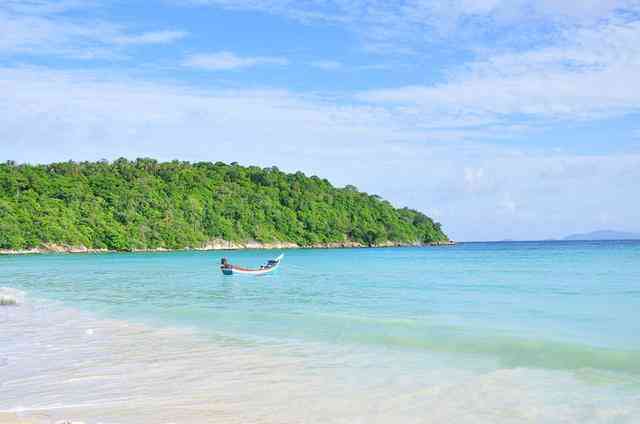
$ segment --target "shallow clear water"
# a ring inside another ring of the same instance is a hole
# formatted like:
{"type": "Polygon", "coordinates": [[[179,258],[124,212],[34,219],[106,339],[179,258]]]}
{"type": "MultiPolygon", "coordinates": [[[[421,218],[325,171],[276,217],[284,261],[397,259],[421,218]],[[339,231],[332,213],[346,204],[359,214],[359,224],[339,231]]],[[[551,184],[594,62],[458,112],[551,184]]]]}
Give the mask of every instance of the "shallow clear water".
{"type": "MultiPolygon", "coordinates": [[[[6,368],[26,349],[23,368],[43,359],[42,344],[56,346],[55,338],[69,337],[69,314],[77,314],[79,336],[67,341],[68,350],[92,352],[93,368],[109,362],[109,370],[126,366],[128,360],[118,339],[153,345],[154,331],[176,331],[162,341],[185,355],[196,341],[208,354],[180,364],[182,369],[211,367],[210,373],[241,372],[231,380],[252,384],[255,369],[232,358],[257,354],[249,363],[276,361],[273,370],[294,369],[277,378],[284,393],[296,391],[302,399],[313,399],[325,412],[303,416],[306,421],[359,417],[370,423],[373,415],[382,423],[410,417],[421,423],[435,418],[474,422],[562,422],[575,419],[597,422],[634,422],[640,415],[640,242],[529,242],[525,243],[470,243],[449,247],[413,249],[288,250],[279,271],[263,277],[222,276],[216,265],[222,255],[243,266],[257,266],[276,254],[266,251],[34,256],[0,257],[0,285],[24,291],[31,311],[26,315],[0,310],[14,340],[0,348],[6,368]],[[143,326],[144,341],[136,339],[136,333],[112,334],[122,322],[143,326]],[[362,411],[386,398],[404,400],[372,415],[362,411]],[[100,329],[102,345],[86,339],[87,325],[100,329]],[[470,384],[483,387],[489,399],[478,399],[478,392],[461,388],[470,384]],[[209,348],[230,362],[209,364],[209,348]],[[355,409],[337,407],[349,398],[355,409]],[[317,375],[325,375],[318,384],[307,384],[317,375]],[[456,402],[446,396],[447,390],[455,390],[456,402]],[[517,392],[517,403],[504,405],[517,392]],[[440,408],[439,416],[425,406],[440,408]]],[[[0,409],[34,408],[52,393],[32,388],[16,370],[12,379],[22,391],[0,399],[0,409]]],[[[285,422],[291,408],[279,409],[288,398],[267,399],[253,407],[267,421],[285,422]]],[[[168,367],[165,374],[127,379],[127,384],[142,388],[175,376],[168,367]]],[[[78,404],[87,403],[85,389],[68,394],[78,404]]],[[[236,401],[240,406],[252,404],[239,390],[236,401]]],[[[143,404],[162,398],[161,391],[144,397],[143,404]]],[[[106,392],[95,392],[92,399],[116,396],[106,392]]],[[[205,379],[193,391],[198,394],[208,386],[205,379]]],[[[102,409],[92,415],[96,419],[107,413],[102,409]]],[[[62,406],[69,400],[57,399],[62,406]]]]}

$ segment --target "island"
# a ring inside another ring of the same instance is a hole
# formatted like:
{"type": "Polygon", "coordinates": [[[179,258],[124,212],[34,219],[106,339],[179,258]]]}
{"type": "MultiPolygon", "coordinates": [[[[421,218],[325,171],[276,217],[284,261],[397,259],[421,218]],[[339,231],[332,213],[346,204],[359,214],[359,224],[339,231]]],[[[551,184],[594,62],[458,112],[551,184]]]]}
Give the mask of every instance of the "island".
{"type": "Polygon", "coordinates": [[[230,249],[253,248],[421,246],[452,243],[437,222],[419,211],[407,208],[397,208],[379,196],[361,192],[355,186],[334,187],[328,180],[299,172],[286,174],[275,167],[264,168],[223,163],[174,161],[162,163],[148,157],[131,161],[121,158],[114,161],[50,163],[41,165],[21,164],[9,161],[0,165],[0,253],[154,251],[189,249],[230,249]]]}

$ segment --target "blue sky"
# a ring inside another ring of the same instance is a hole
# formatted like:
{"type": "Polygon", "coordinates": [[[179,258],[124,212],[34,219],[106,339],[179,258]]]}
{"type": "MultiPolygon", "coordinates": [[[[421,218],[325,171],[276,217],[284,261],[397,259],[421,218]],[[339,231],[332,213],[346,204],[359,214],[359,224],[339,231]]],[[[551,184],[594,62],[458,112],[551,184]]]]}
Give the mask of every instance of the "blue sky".
{"type": "Polygon", "coordinates": [[[517,0],[380,1],[376,0],[171,0],[146,1],[62,0],[0,0],[0,159],[39,163],[52,161],[152,157],[160,159],[234,161],[320,175],[339,185],[353,184],[402,206],[418,208],[440,220],[453,239],[463,240],[542,239],[605,228],[640,232],[640,0],[535,1],[517,0]]]}

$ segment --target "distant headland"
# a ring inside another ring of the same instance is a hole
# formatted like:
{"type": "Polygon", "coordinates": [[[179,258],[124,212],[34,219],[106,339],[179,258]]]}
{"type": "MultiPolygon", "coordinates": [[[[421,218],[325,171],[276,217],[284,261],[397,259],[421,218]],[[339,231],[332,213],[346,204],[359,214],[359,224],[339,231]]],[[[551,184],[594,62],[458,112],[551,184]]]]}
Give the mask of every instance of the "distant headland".
{"type": "Polygon", "coordinates": [[[9,161],[0,165],[0,253],[93,252],[120,251],[215,250],[221,249],[317,247],[321,248],[443,245],[452,243],[437,222],[419,211],[395,207],[378,196],[361,192],[355,186],[335,187],[325,179],[300,173],[284,173],[275,167],[265,168],[222,163],[173,161],[163,163],[148,158],[131,161],[122,158],[115,161],[53,163],[46,165],[17,164],[9,161]]]}
{"type": "Polygon", "coordinates": [[[587,241],[591,240],[595,241],[600,240],[640,240],[640,233],[635,233],[625,232],[609,230],[598,230],[593,232],[573,234],[565,237],[564,236],[563,240],[570,241],[580,241],[582,240],[587,241]]]}

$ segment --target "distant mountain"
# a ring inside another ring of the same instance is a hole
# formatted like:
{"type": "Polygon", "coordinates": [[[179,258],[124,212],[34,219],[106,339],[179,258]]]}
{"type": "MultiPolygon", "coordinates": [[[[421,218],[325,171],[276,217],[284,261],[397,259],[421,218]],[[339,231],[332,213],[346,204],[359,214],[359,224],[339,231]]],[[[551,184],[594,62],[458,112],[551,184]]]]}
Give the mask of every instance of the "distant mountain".
{"type": "Polygon", "coordinates": [[[618,231],[606,230],[600,230],[587,233],[575,234],[569,235],[562,240],[629,240],[640,240],[640,234],[636,233],[622,232],[618,231]]]}

